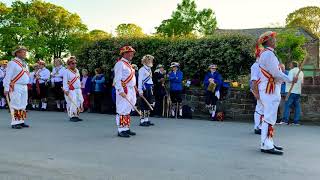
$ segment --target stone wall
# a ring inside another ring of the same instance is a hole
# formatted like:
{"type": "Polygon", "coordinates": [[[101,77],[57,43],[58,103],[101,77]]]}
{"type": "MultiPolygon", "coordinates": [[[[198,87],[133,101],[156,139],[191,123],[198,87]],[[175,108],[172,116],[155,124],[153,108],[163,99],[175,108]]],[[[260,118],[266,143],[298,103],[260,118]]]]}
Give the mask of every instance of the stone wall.
{"type": "MultiPolygon", "coordinates": [[[[245,121],[249,121],[253,119],[253,114],[255,107],[255,100],[252,94],[248,90],[240,89],[231,89],[229,96],[225,100],[221,100],[218,105],[220,109],[224,110],[226,114],[226,119],[230,120],[245,121]]],[[[320,86],[307,85],[303,87],[303,93],[301,98],[302,112],[302,121],[316,121],[320,122],[320,104],[319,106],[320,98],[320,86]]],[[[200,89],[194,89],[190,90],[187,90],[183,97],[183,104],[189,105],[194,110],[193,114],[195,118],[204,118],[209,119],[208,111],[205,107],[205,91],[200,89]]]]}

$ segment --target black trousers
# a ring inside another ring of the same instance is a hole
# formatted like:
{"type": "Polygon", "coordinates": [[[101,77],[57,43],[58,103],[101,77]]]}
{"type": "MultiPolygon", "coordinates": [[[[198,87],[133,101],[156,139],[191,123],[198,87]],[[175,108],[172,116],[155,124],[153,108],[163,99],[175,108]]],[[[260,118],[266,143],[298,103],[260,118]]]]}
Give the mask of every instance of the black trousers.
{"type": "Polygon", "coordinates": [[[218,99],[215,95],[215,93],[208,91],[206,91],[206,98],[205,102],[206,100],[206,105],[216,105],[218,100],[218,99]]]}
{"type": "Polygon", "coordinates": [[[3,82],[0,82],[0,97],[4,97],[4,89],[3,82]]]}
{"type": "Polygon", "coordinates": [[[48,85],[47,87],[46,83],[41,83],[39,84],[40,90],[40,94],[37,93],[37,91],[36,84],[33,84],[33,99],[40,100],[48,97],[48,85]]]}
{"type": "MultiPolygon", "coordinates": [[[[143,95],[149,103],[150,104],[152,104],[154,101],[154,97],[152,91],[152,89],[147,89],[143,91],[143,95]]],[[[146,102],[142,99],[140,102],[141,102],[140,104],[141,110],[150,110],[150,109],[146,102]]]]}
{"type": "Polygon", "coordinates": [[[155,98],[155,104],[154,113],[159,116],[162,116],[163,108],[163,104],[164,96],[162,95],[156,95],[155,98]]]}
{"type": "Polygon", "coordinates": [[[104,93],[102,92],[94,92],[93,95],[94,99],[93,106],[93,112],[101,113],[102,111],[102,103],[104,99],[104,93]]]}
{"type": "Polygon", "coordinates": [[[182,102],[182,98],[181,97],[182,91],[170,91],[170,97],[173,104],[179,103],[180,104],[182,102]]]}
{"type": "Polygon", "coordinates": [[[62,89],[63,83],[61,82],[54,82],[54,87],[53,89],[55,100],[59,100],[61,101],[65,99],[64,97],[64,93],[62,89]]]}

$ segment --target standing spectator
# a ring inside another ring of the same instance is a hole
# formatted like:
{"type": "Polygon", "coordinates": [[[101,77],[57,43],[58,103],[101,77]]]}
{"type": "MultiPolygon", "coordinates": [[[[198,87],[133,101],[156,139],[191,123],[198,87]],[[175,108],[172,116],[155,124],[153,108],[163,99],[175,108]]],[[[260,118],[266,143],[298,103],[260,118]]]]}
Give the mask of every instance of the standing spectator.
{"type": "Polygon", "coordinates": [[[210,70],[205,76],[204,82],[204,86],[206,91],[206,107],[208,108],[211,115],[212,121],[215,118],[216,106],[218,99],[220,99],[220,89],[222,85],[223,82],[222,77],[217,71],[217,65],[214,64],[209,66],[209,70],[210,70]]]}
{"type": "Polygon", "coordinates": [[[87,69],[83,69],[82,72],[81,82],[81,86],[82,94],[84,99],[83,108],[84,106],[84,111],[86,111],[90,109],[90,99],[91,85],[91,81],[92,81],[91,77],[88,76],[88,71],[87,69]]]}
{"type": "MultiPolygon", "coordinates": [[[[288,99],[285,103],[285,108],[284,112],[283,119],[286,124],[289,124],[290,108],[293,104],[294,110],[294,125],[300,125],[299,123],[300,119],[301,111],[300,99],[302,87],[304,76],[303,72],[301,71],[298,77],[298,81],[294,84],[290,95],[288,99]]],[[[299,71],[298,64],[297,62],[293,61],[290,65],[292,69],[289,72],[288,76],[291,78],[293,78],[297,76],[299,71]]],[[[292,85],[291,83],[287,83],[286,86],[286,93],[288,93],[292,85]]]]}
{"type": "Polygon", "coordinates": [[[93,112],[101,113],[102,102],[104,97],[103,98],[104,88],[105,78],[103,73],[102,72],[101,68],[96,68],[95,71],[95,75],[92,79],[92,84],[94,100],[93,112]]]}
{"type": "Polygon", "coordinates": [[[166,72],[164,69],[163,65],[159,64],[156,69],[153,78],[154,85],[155,103],[155,109],[154,109],[156,117],[157,116],[162,116],[163,108],[163,101],[165,94],[166,96],[165,78],[166,72]]]}
{"type": "Polygon", "coordinates": [[[5,78],[7,63],[8,65],[8,60],[3,60],[1,61],[0,62],[0,109],[4,109],[6,105],[6,99],[4,95],[4,91],[3,80],[5,78]]]}
{"type": "Polygon", "coordinates": [[[173,117],[176,116],[182,117],[182,100],[181,96],[183,88],[182,86],[183,74],[179,69],[180,64],[176,62],[172,62],[170,68],[171,66],[172,70],[168,75],[168,76],[170,83],[170,95],[173,105],[172,104],[171,114],[173,117]]]}
{"type": "MultiPolygon", "coordinates": [[[[286,91],[286,82],[283,82],[281,85],[281,99],[280,103],[279,108],[280,117],[283,117],[284,113],[284,109],[286,94],[287,94],[286,91]]],[[[284,64],[280,64],[281,71],[287,75],[288,75],[289,71],[285,69],[285,65],[284,64]]],[[[282,120],[281,118],[279,121],[276,121],[280,124],[282,120]]]]}
{"type": "Polygon", "coordinates": [[[56,107],[58,111],[63,111],[65,108],[64,93],[62,89],[63,83],[63,74],[65,70],[65,67],[63,67],[62,62],[63,61],[59,58],[55,58],[54,61],[54,67],[51,74],[51,82],[53,89],[55,99],[56,103],[56,107]]]}

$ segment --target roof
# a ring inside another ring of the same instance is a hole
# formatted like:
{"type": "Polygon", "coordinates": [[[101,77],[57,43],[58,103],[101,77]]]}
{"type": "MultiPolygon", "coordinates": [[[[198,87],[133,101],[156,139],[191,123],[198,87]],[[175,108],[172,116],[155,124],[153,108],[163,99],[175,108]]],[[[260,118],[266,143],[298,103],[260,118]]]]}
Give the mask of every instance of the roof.
{"type": "MultiPolygon", "coordinates": [[[[244,34],[253,36],[253,37],[257,38],[262,34],[267,31],[272,31],[279,32],[284,31],[289,29],[287,28],[255,28],[251,29],[217,29],[215,32],[219,34],[234,33],[244,34]]],[[[297,27],[297,32],[299,35],[303,35],[309,42],[314,42],[319,41],[319,38],[305,29],[300,27],[297,27]]]]}

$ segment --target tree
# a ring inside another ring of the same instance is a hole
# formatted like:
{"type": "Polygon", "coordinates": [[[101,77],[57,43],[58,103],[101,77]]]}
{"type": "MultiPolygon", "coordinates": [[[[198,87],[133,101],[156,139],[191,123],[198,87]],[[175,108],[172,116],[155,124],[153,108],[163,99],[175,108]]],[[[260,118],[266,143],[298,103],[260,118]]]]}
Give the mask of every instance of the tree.
{"type": "Polygon", "coordinates": [[[194,0],[183,0],[182,3],[177,5],[177,10],[172,13],[171,18],[163,21],[156,29],[157,33],[167,37],[180,36],[187,36],[193,34],[208,35],[212,35],[215,29],[216,29],[217,23],[213,10],[209,9],[204,9],[198,12],[196,4],[194,0]]]}
{"type": "Polygon", "coordinates": [[[112,35],[102,30],[96,30],[98,29],[94,30],[93,30],[89,32],[89,39],[93,41],[94,41],[105,39],[113,37],[112,36],[112,35]]]}
{"type": "Polygon", "coordinates": [[[137,25],[133,24],[121,24],[117,26],[116,31],[118,37],[123,38],[142,37],[146,36],[143,32],[141,27],[137,25]]]}
{"type": "Polygon", "coordinates": [[[76,36],[73,35],[86,32],[87,28],[81,21],[80,17],[76,14],[69,12],[62,7],[39,0],[33,0],[30,2],[14,1],[11,6],[8,13],[3,13],[0,7],[1,18],[0,21],[0,44],[2,49],[8,56],[15,45],[26,45],[35,59],[41,58],[50,59],[52,56],[59,57],[66,53],[74,46],[73,41],[76,36]]]}
{"type": "Polygon", "coordinates": [[[289,14],[286,19],[286,25],[289,27],[302,27],[308,30],[320,38],[320,7],[312,6],[307,6],[309,7],[304,7],[297,10],[289,14]]]}
{"type": "Polygon", "coordinates": [[[277,37],[277,54],[280,59],[284,64],[288,64],[290,62],[295,61],[302,62],[307,54],[307,53],[304,47],[304,45],[306,41],[305,37],[301,35],[297,35],[297,32],[293,30],[289,29],[290,30],[284,31],[279,33],[277,37]]]}

